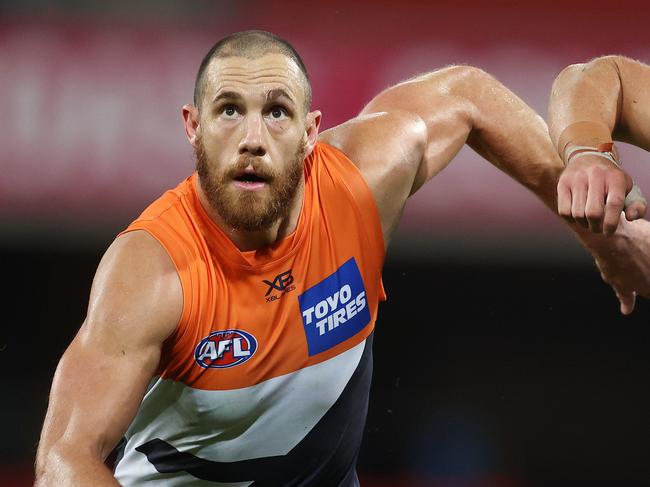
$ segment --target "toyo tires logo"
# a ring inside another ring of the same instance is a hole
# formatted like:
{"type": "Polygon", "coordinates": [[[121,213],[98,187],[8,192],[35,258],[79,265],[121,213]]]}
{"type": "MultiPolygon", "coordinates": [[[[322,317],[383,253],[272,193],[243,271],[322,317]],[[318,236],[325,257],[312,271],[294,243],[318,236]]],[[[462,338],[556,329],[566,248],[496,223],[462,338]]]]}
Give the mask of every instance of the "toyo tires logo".
{"type": "Polygon", "coordinates": [[[308,348],[308,352],[310,356],[323,352],[350,338],[362,330],[371,320],[364,284],[358,267],[354,258],[351,258],[332,274],[320,282],[308,289],[298,297],[308,348]]]}

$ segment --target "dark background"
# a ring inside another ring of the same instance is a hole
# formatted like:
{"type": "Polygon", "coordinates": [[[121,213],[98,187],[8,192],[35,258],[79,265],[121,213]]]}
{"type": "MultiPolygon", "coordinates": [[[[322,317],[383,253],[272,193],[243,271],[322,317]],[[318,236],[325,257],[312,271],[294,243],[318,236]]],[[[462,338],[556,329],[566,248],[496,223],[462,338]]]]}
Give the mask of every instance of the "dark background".
{"type": "MultiPolygon", "coordinates": [[[[0,261],[5,276],[0,351],[2,386],[0,400],[0,486],[30,486],[34,456],[55,364],[83,320],[92,276],[100,257],[114,237],[151,200],[190,171],[192,163],[178,120],[178,106],[189,98],[194,71],[202,55],[217,38],[236,30],[263,27],[294,41],[312,73],[315,103],[323,110],[325,129],[354,115],[376,91],[414,73],[454,62],[473,63],[496,75],[544,116],[551,81],[564,65],[615,52],[650,60],[646,2],[490,2],[465,2],[371,2],[306,4],[297,2],[59,2],[35,1],[0,3],[0,103],[24,100],[21,110],[7,110],[0,125],[0,261]],[[96,107],[129,107],[123,124],[145,123],[157,129],[136,138],[111,126],[96,107]],[[72,93],[81,100],[64,126],[55,121],[63,109],[56,104],[78,80],[72,93]],[[178,92],[165,99],[166,86],[154,85],[169,72],[181,74],[178,92]],[[114,134],[110,143],[82,138],[89,123],[91,132],[114,134]],[[49,43],[33,43],[33,36],[45,32],[58,43],[55,56],[49,43]],[[126,36],[140,36],[132,49],[112,51],[126,36]],[[72,72],[80,77],[52,81],[72,72]],[[73,143],[64,146],[62,136],[70,136],[73,143]]],[[[375,376],[359,469],[364,486],[506,487],[587,486],[650,486],[650,357],[650,302],[641,300],[632,316],[620,316],[614,295],[566,227],[528,193],[466,149],[455,161],[408,204],[402,224],[387,257],[384,280],[389,299],[380,308],[375,338],[375,376]]],[[[647,192],[647,154],[624,145],[625,163],[647,192]]]]}
{"type": "MultiPolygon", "coordinates": [[[[375,373],[368,421],[359,467],[368,485],[502,486],[649,486],[648,452],[650,397],[648,386],[650,332],[648,328],[650,305],[642,300],[631,317],[619,316],[613,293],[600,280],[593,266],[516,266],[472,260],[457,264],[412,262],[389,254],[384,278],[390,300],[381,305],[375,340],[375,373]]],[[[7,485],[29,485],[7,481],[10,471],[29,477],[54,365],[83,319],[91,279],[102,249],[82,251],[3,248],[1,254],[4,268],[14,285],[6,306],[10,310],[2,342],[3,399],[2,406],[3,441],[0,450],[7,485]]]]}

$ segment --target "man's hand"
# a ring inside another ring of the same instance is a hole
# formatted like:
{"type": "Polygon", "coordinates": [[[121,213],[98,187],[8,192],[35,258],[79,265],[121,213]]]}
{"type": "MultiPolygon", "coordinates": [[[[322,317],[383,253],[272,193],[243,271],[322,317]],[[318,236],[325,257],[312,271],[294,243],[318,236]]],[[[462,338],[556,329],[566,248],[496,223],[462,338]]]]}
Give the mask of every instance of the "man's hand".
{"type": "Polygon", "coordinates": [[[613,235],[618,225],[620,213],[624,211],[628,221],[640,219],[645,215],[647,208],[647,203],[637,187],[633,186],[632,178],[627,173],[614,163],[606,158],[599,155],[584,155],[573,158],[561,175],[558,184],[558,211],[561,216],[570,222],[575,222],[595,233],[604,233],[608,235],[613,235]]]}
{"type": "Polygon", "coordinates": [[[634,222],[628,222],[621,216],[616,233],[610,237],[605,237],[594,235],[589,235],[582,237],[594,257],[597,266],[604,281],[612,287],[620,303],[621,313],[626,315],[633,312],[637,296],[650,298],[650,223],[646,220],[638,220],[634,222]]]}

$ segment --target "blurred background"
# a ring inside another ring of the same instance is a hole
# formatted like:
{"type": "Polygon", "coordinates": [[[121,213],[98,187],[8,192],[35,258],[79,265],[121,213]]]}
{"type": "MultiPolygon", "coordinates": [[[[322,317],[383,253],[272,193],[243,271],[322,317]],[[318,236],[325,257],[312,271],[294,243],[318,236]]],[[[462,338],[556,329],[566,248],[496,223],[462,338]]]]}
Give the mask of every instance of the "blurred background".
{"type": "MultiPolygon", "coordinates": [[[[222,36],[249,28],[267,29],[291,41],[306,61],[313,82],[314,106],[323,112],[324,129],[353,117],[376,92],[412,75],[455,63],[477,65],[494,75],[545,117],[551,82],[564,66],[605,54],[622,54],[650,62],[650,7],[646,1],[436,1],[279,2],[259,1],[50,1],[0,2],[0,260],[5,279],[0,347],[2,385],[0,399],[0,486],[31,486],[35,451],[55,364],[83,320],[93,273],[107,245],[149,202],[193,171],[193,157],[181,126],[180,107],[191,99],[196,68],[207,50],[222,36]]],[[[375,344],[375,376],[359,470],[363,486],[508,487],[541,486],[650,486],[650,357],[650,303],[641,301],[632,316],[620,316],[615,297],[569,230],[530,193],[465,147],[453,163],[408,202],[402,224],[387,257],[384,282],[390,299],[380,307],[375,344]]],[[[622,161],[646,193],[650,192],[649,155],[635,147],[621,145],[622,161]]]]}

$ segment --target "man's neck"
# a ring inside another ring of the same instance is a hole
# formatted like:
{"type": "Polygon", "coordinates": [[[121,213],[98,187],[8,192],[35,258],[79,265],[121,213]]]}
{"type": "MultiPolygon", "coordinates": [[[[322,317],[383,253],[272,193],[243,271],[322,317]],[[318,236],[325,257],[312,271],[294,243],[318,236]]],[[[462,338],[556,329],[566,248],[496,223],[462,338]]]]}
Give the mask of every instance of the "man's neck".
{"type": "Polygon", "coordinates": [[[258,250],[267,247],[293,233],[296,229],[303,203],[304,191],[304,177],[302,177],[295,195],[290,205],[289,211],[282,217],[276,221],[268,228],[257,231],[248,231],[233,228],[225,222],[216,210],[212,207],[207,198],[198,178],[197,179],[197,189],[200,203],[210,217],[233,242],[240,251],[245,251],[258,250]]]}

